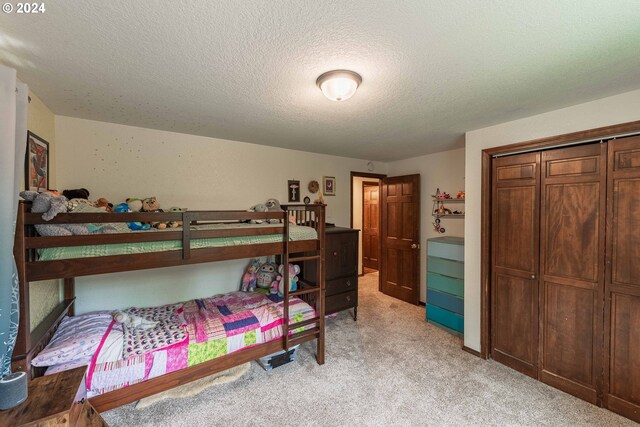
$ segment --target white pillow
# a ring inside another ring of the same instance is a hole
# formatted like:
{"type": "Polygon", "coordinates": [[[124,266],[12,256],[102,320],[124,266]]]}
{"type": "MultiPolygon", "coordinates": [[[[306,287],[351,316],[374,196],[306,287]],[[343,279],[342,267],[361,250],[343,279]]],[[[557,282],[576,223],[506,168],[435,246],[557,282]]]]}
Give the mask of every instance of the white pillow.
{"type": "Polygon", "coordinates": [[[73,317],[65,317],[50,342],[43,351],[38,354],[32,361],[32,365],[39,367],[57,365],[72,362],[85,362],[88,364],[96,351],[102,339],[113,319],[110,312],[104,311],[100,312],[95,312],[73,317]]]}

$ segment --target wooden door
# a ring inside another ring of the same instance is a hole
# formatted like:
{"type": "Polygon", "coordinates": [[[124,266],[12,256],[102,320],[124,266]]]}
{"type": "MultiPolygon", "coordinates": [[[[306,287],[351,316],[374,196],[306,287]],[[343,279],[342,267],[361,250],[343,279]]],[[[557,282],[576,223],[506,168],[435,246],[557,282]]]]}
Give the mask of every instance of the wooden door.
{"type": "Polygon", "coordinates": [[[593,144],[584,146],[550,150],[542,153],[541,174],[541,202],[539,324],[539,380],[595,404],[598,403],[602,383],[601,366],[603,330],[604,265],[606,198],[606,144],[593,144]]]}
{"type": "Polygon", "coordinates": [[[604,406],[640,423],[640,136],[608,141],[607,205],[608,209],[605,290],[605,311],[604,406]]]}
{"type": "Polygon", "coordinates": [[[362,237],[363,267],[378,270],[379,268],[379,214],[380,210],[379,197],[379,184],[376,182],[363,182],[363,223],[362,237]]]}
{"type": "Polygon", "coordinates": [[[491,350],[493,359],[530,376],[537,377],[538,363],[538,280],[539,256],[539,221],[540,153],[527,153],[494,159],[492,176],[492,251],[491,294],[491,350]]]}
{"type": "Polygon", "coordinates": [[[413,304],[418,304],[419,297],[420,243],[420,174],[385,178],[382,187],[382,239],[380,276],[382,292],[391,296],[413,304]]]}

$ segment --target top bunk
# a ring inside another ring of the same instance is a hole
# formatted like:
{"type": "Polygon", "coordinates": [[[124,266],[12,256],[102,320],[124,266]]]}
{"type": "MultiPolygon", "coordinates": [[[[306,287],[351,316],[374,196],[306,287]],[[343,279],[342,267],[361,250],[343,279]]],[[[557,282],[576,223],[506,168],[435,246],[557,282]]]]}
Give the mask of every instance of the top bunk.
{"type": "Polygon", "coordinates": [[[20,201],[16,225],[14,252],[19,274],[24,282],[54,279],[63,279],[89,275],[173,266],[274,255],[317,251],[323,249],[325,214],[325,205],[282,205],[282,212],[221,211],[147,212],[123,213],[90,213],[78,212],[60,213],[48,220],[43,219],[42,213],[31,213],[31,202],[20,201]],[[40,235],[36,230],[43,226],[58,226],[67,226],[73,225],[97,228],[108,226],[109,232],[104,234],[96,233],[55,236],[40,235]],[[182,226],[162,230],[132,231],[127,229],[126,222],[178,222],[182,226]]]}

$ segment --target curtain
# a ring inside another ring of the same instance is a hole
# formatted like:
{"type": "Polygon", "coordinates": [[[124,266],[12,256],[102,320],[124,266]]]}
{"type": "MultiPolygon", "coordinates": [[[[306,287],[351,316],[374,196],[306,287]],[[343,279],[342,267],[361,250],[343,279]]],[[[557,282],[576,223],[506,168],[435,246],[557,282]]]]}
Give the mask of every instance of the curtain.
{"type": "Polygon", "coordinates": [[[0,207],[0,276],[0,376],[4,377],[11,372],[11,357],[17,336],[19,316],[19,292],[17,272],[13,252],[13,248],[18,201],[18,193],[23,180],[27,132],[28,87],[17,81],[15,69],[0,66],[0,207]]]}

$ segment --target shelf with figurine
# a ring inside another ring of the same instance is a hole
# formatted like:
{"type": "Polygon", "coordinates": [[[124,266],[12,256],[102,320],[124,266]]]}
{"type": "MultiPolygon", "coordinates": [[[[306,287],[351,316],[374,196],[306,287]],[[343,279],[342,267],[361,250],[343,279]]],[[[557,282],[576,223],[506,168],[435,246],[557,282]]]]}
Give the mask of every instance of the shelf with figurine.
{"type": "Polygon", "coordinates": [[[465,191],[459,191],[454,199],[449,193],[444,192],[440,192],[439,188],[438,188],[435,195],[432,195],[433,203],[432,214],[435,219],[434,224],[434,230],[441,233],[445,233],[445,229],[441,224],[441,218],[464,218],[465,215],[463,210],[459,209],[451,209],[444,205],[451,202],[456,203],[464,203],[465,199],[465,191]]]}

